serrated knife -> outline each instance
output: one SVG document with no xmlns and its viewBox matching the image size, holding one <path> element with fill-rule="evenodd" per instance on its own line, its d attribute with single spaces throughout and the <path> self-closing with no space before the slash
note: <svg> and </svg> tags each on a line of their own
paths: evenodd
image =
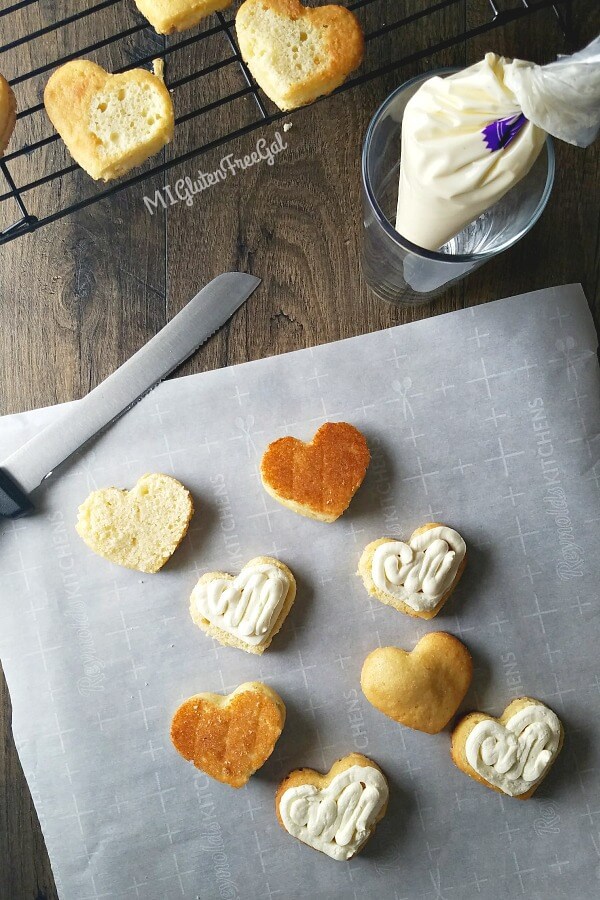
<svg viewBox="0 0 600 900">
<path fill-rule="evenodd" d="M 260 283 L 260 279 L 245 273 L 229 272 L 218 276 L 207 285 L 154 337 L 112 374 L 55 421 L 37 434 L 0 464 L 0 517 L 14 518 L 32 511 L 34 507 L 29 495 L 62 463 L 91 438 L 125 412 L 183 362 L 233 315 Z"/>
</svg>

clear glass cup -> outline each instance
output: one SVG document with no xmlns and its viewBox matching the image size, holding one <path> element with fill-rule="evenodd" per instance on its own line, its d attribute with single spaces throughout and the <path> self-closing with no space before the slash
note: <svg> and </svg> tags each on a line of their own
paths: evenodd
<svg viewBox="0 0 600 900">
<path fill-rule="evenodd" d="M 400 165 L 402 120 L 406 104 L 423 82 L 434 75 L 449 75 L 459 69 L 441 69 L 417 77 L 401 85 L 383 102 L 371 121 L 366 135 L 362 156 L 362 186 L 364 219 L 362 269 L 366 282 L 377 296 L 393 303 L 414 305 L 429 302 L 452 284 L 513 245 L 531 229 L 542 213 L 550 196 L 554 178 L 555 160 L 552 141 L 548 136 L 545 146 L 529 173 L 503 197 L 439 250 L 435 252 L 420 248 L 394 230 Z"/>
</svg>

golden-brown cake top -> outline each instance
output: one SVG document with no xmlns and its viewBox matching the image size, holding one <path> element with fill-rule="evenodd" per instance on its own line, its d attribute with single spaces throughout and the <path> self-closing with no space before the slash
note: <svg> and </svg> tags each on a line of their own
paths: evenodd
<svg viewBox="0 0 600 900">
<path fill-rule="evenodd" d="M 269 757 L 282 730 L 285 719 L 285 707 L 276 693 L 260 683 L 250 683 L 241 687 L 226 697 L 215 694 L 198 694 L 189 698 L 176 711 L 171 724 L 171 740 L 180 754 L 211 777 L 237 788 L 243 786 L 251 776 Z"/>
<path fill-rule="evenodd" d="M 261 460 L 261 476 L 265 488 L 282 503 L 303 514 L 327 521 L 333 521 L 344 512 L 364 478 L 370 459 L 369 449 L 362 433 L 352 425 L 344 422 L 324 423 L 318 430 L 310 443 L 305 443 L 293 437 L 284 437 L 270 444 Z"/>
</svg>

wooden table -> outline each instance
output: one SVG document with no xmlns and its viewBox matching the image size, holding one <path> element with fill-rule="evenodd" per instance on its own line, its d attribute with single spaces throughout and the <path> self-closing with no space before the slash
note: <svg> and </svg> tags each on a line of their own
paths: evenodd
<svg viewBox="0 0 600 900">
<path fill-rule="evenodd" d="M 338 339 L 534 289 L 580 280 L 597 318 L 600 292 L 600 146 L 581 150 L 562 144 L 557 146 L 557 176 L 553 194 L 543 218 L 521 243 L 446 292 L 433 306 L 399 309 L 374 299 L 362 281 L 358 256 L 361 224 L 359 164 L 362 137 L 375 108 L 396 85 L 417 72 L 441 65 L 461 66 L 477 61 L 487 49 L 542 62 L 561 49 L 560 34 L 550 11 L 545 11 L 506 29 L 449 49 L 422 63 L 289 116 L 294 128 L 284 135 L 288 146 L 272 166 L 258 165 L 203 193 L 191 210 L 182 203 L 151 217 L 142 200 L 149 187 L 139 186 L 0 248 L 0 329 L 4 340 L 0 364 L 0 412 L 8 413 L 79 398 L 123 362 L 173 316 L 205 282 L 224 270 L 237 269 L 259 274 L 264 283 L 249 303 L 181 369 L 184 375 Z M 9 696 L 2 677 L 0 697 L 0 897 L 10 900 L 57 897 L 37 818 L 11 737 Z M 576 46 L 581 46 L 600 31 L 600 8 L 596 0 L 575 0 Z M 478 15 L 478 0 L 466 0 L 446 14 L 448 27 Z M 224 154 L 219 148 L 199 160 L 203 171 L 215 170 Z M 233 148 L 240 154 L 252 151 L 260 131 L 238 140 Z M 193 161 L 167 174 L 168 183 L 198 170 Z M 31 7 L 23 11 L 20 32 L 39 26 Z M 30 64 L 26 48 L 19 57 L 23 66 Z M 431 43 L 443 37 L 439 31 L 431 34 Z M 276 131 L 273 126 L 263 129 L 268 137 Z"/>
</svg>

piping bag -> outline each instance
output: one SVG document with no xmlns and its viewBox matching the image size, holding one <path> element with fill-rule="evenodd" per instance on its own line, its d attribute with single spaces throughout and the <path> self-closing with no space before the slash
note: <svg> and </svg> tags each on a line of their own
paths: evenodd
<svg viewBox="0 0 600 900">
<path fill-rule="evenodd" d="M 547 134 L 580 147 L 591 145 L 600 130 L 600 40 L 599 36 L 579 52 L 543 66 L 517 59 L 511 60 L 489 52 L 481 62 L 447 77 L 434 76 L 426 81 L 406 104 L 402 126 L 402 147 L 396 231 L 422 248 L 437 250 L 502 197 L 529 172 L 543 147 Z"/>
</svg>

